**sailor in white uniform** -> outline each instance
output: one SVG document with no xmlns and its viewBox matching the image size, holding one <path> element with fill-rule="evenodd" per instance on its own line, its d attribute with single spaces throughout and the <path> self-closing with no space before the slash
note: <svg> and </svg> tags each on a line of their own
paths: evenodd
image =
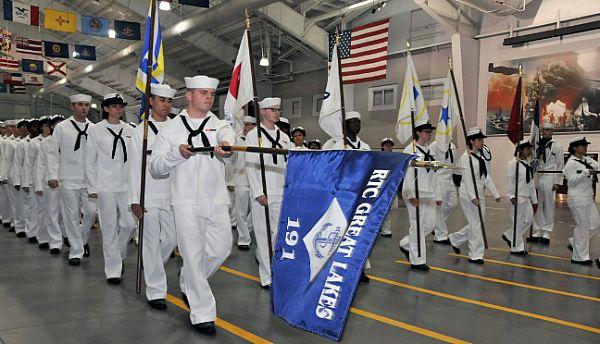
<svg viewBox="0 0 600 344">
<path fill-rule="evenodd" d="M 263 191 L 261 173 L 260 158 L 258 154 L 245 154 L 247 172 L 252 198 L 251 204 L 252 214 L 252 219 L 257 246 L 256 255 L 259 265 L 260 284 L 264 288 L 268 288 L 271 283 L 271 270 L 267 236 L 267 229 L 271 232 L 272 245 L 275 246 L 279 217 L 283 195 L 287 157 L 283 155 L 269 154 L 263 154 L 266 183 L 266 195 Z M 259 127 L 252 129 L 246 136 L 246 146 L 259 146 L 258 135 L 258 130 L 261 130 L 262 141 L 263 147 L 290 149 L 292 145 L 288 136 L 275 125 L 280 120 L 281 106 L 281 98 L 266 98 L 258 103 L 262 121 Z M 265 214 L 265 208 L 268 204 L 270 227 L 268 229 Z"/>
<path fill-rule="evenodd" d="M 133 127 L 120 119 L 124 114 L 124 108 L 127 104 L 119 93 L 111 93 L 104 96 L 104 100 L 101 104 L 103 120 L 90 127 L 88 139 L 86 143 L 86 156 L 85 167 L 86 187 L 89 197 L 97 200 L 98 214 L 102 237 L 105 276 L 108 284 L 120 284 L 121 280 L 123 262 L 127 256 L 127 245 L 135 228 L 134 216 L 129 207 L 128 197 L 129 187 L 129 154 Z"/>
<path fill-rule="evenodd" d="M 503 233 L 502 238 L 510 248 L 511 254 L 518 255 L 527 255 L 524 245 L 523 234 L 529 229 L 533 222 L 533 205 L 538 203 L 537 194 L 535 189 L 533 167 L 527 162 L 533 154 L 534 147 L 527 138 L 518 142 L 516 147 L 515 158 L 508 162 L 506 173 L 506 180 L 507 196 L 511 203 L 511 224 L 508 230 Z M 516 164 L 518 164 L 518 181 L 517 178 Z M 515 216 L 517 217 L 516 228 L 514 226 Z M 514 245 L 512 240 L 515 235 L 515 240 Z M 515 212 L 515 202 L 516 204 L 516 215 Z M 518 190 L 514 189 L 518 186 Z"/>
<path fill-rule="evenodd" d="M 5 185 L 2 181 L 2 177 L 1 173 L 2 167 L 2 155 L 3 149 L 6 139 L 8 135 L 6 134 L 7 130 L 6 127 L 6 123 L 0 120 L 0 223 L 6 228 L 10 228 L 10 223 L 9 218 L 6 214 L 6 210 L 5 209 L 8 205 L 8 195 L 6 190 Z"/>
<path fill-rule="evenodd" d="M 393 202 L 389 211 L 382 225 L 380 233 L 381 237 L 392 237 L 391 224 L 391 208 L 393 208 L 395 202 Z M 395 145 L 394 141 L 390 138 L 384 138 L 381 142 L 381 150 L 387 152 L 393 152 L 394 145 Z"/>
<path fill-rule="evenodd" d="M 575 226 L 572 238 L 569 238 L 569 248 L 572 252 L 571 263 L 583 265 L 590 265 L 594 263 L 590 258 L 590 239 L 600 234 L 600 218 L 597 206 L 594 200 L 594 183 L 600 170 L 600 164 L 596 161 L 586 155 L 587 151 L 587 147 L 590 143 L 582 136 L 577 136 L 570 140 L 568 149 L 570 156 L 564 167 L 563 172 L 568 184 L 567 203 L 575 221 Z M 600 259 L 596 258 L 596 263 L 600 269 Z"/>
<path fill-rule="evenodd" d="M 293 145 L 293 150 L 308 150 L 305 140 L 306 138 L 306 130 L 302 127 L 294 127 L 291 132 Z"/>
<path fill-rule="evenodd" d="M 231 252 L 232 234 L 228 210 L 229 199 L 225 182 L 224 159 L 230 157 L 231 153 L 223 150 L 220 146 L 230 146 L 235 140 L 235 133 L 226 121 L 220 120 L 210 110 L 214 103 L 218 80 L 205 76 L 185 77 L 188 107 L 162 127 L 154 144 L 150 160 L 150 172 L 156 178 L 169 174 L 169 191 L 175 217 L 178 247 L 183 259 L 183 267 L 180 281 L 184 298 L 189 304 L 191 322 L 199 332 L 210 335 L 215 333 L 216 305 L 208 280 L 218 269 Z M 212 152 L 194 153 L 189 149 L 193 147 L 215 147 Z"/>
<path fill-rule="evenodd" d="M 24 202 L 26 217 L 27 236 L 31 244 L 39 243 L 39 249 L 48 249 L 49 245 L 47 232 L 44 231 L 40 232 L 39 219 L 39 214 L 40 210 L 38 206 L 38 200 L 39 196 L 35 193 L 35 187 L 34 182 L 37 177 L 37 169 L 35 168 L 37 157 L 41 143 L 41 136 L 39 136 L 39 121 L 36 119 L 30 119 L 27 124 L 27 128 L 29 135 L 29 142 L 24 145 L 24 156 L 22 176 L 22 188 L 24 192 Z"/>
<path fill-rule="evenodd" d="M 458 189 L 453 180 L 453 174 L 451 169 L 441 169 L 436 172 L 442 201 L 442 205 L 436 207 L 436 223 L 434 229 L 434 238 L 433 242 L 439 244 L 445 244 L 449 245 L 447 222 L 451 214 L 458 204 Z M 441 147 L 438 141 L 434 141 L 429 147 L 435 160 L 447 165 L 453 166 L 456 161 L 456 147 L 452 141 L 447 146 Z"/>
<path fill-rule="evenodd" d="M 15 228 L 17 237 L 23 238 L 27 237 L 26 217 L 25 208 L 25 191 L 21 188 L 22 182 L 23 165 L 25 157 L 25 145 L 29 143 L 29 138 L 27 130 L 27 120 L 24 119 L 18 122 L 16 131 L 17 133 L 14 145 L 14 154 L 12 163 L 11 174 L 10 172 L 14 193 L 14 200 Z"/>
<path fill-rule="evenodd" d="M 66 234 L 70 244 L 69 265 L 79 265 L 83 256 L 89 256 L 89 247 L 87 243 L 91 228 L 96 219 L 96 202 L 88 197 L 88 192 L 85 188 L 85 178 L 86 142 L 88 138 L 88 130 L 94 124 L 86 118 L 90 107 L 91 95 L 77 94 L 69 97 L 71 102 L 72 116 L 57 124 L 54 129 L 47 154 L 48 184 L 51 189 L 58 189 L 60 193 L 61 212 Z"/>
<path fill-rule="evenodd" d="M 133 212 L 137 219 L 144 217 L 144 222 L 142 259 L 148 304 L 153 308 L 159 310 L 166 310 L 167 279 L 164 266 L 176 246 L 175 220 L 170 203 L 168 175 L 155 178 L 149 173 L 148 166 L 146 167 L 145 190 L 145 203 L 143 211 L 140 205 L 140 194 L 141 168 L 143 156 L 142 150 L 144 129 L 143 125 L 139 125 L 133 132 L 129 156 L 130 164 L 129 203 Z M 169 120 L 168 116 L 176 90 L 165 84 L 151 84 L 151 96 L 149 101 L 151 108 L 151 114 L 148 120 L 147 149 L 151 152 L 157 136 Z"/>
<path fill-rule="evenodd" d="M 12 166 L 14 155 L 14 150 L 16 141 L 16 123 L 19 121 L 13 120 L 8 120 L 6 123 L 6 136 L 3 142 L 2 149 L 2 154 L 0 157 L 0 180 L 5 191 L 7 201 L 3 210 L 3 223 L 4 228 L 8 228 L 10 232 L 15 232 L 15 197 L 16 191 L 11 183 L 12 179 L 11 174 Z"/>
<path fill-rule="evenodd" d="M 554 124 L 550 123 L 542 123 L 542 137 L 540 141 L 537 154 L 538 166 L 537 170 L 541 173 L 537 173 L 538 207 L 534 217 L 533 228 L 533 236 L 527 239 L 528 242 L 538 242 L 545 245 L 550 244 L 550 236 L 554 227 L 555 205 L 555 194 L 557 189 L 563 182 L 563 175 L 560 173 L 543 173 L 545 171 L 562 171 L 564 167 L 564 155 L 562 145 L 552 139 L 554 128 Z"/>
</svg>

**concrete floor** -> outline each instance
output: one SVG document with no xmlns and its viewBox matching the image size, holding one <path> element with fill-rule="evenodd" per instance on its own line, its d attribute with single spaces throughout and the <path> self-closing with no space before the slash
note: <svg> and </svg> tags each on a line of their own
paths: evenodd
<svg viewBox="0 0 600 344">
<path fill-rule="evenodd" d="M 569 261 L 566 239 L 572 232 L 573 222 L 565 204 L 557 205 L 557 224 L 550 247 L 535 245 L 529 249 L 536 254 L 525 258 L 510 256 L 499 234 L 511 225 L 507 201 L 497 204 L 490 199 L 488 203 L 487 226 L 490 248 L 486 253 L 486 264 L 482 266 L 469 264 L 465 258 L 451 255 L 449 247 L 428 243 L 428 262 L 433 269 L 428 274 L 410 271 L 396 245 L 401 235 L 407 232 L 406 209 L 393 209 L 393 238 L 379 238 L 371 257 L 371 282 L 359 286 L 342 341 L 349 343 L 401 343 L 464 342 L 483 343 L 600 343 L 600 270 L 596 267 L 573 266 Z M 198 334 L 190 327 L 188 314 L 179 298 L 177 274 L 181 261 L 178 256 L 167 263 L 169 282 L 169 309 L 164 313 L 148 308 L 144 295 L 135 295 L 135 246 L 131 245 L 123 282 L 121 286 L 108 286 L 104 280 L 100 235 L 96 230 L 91 237 L 92 256 L 79 267 L 68 266 L 64 257 L 54 257 L 8 232 L 0 230 L 0 343 L 238 343 L 243 341 L 286 343 L 326 343 L 325 339 L 294 328 L 270 313 L 269 292 L 259 288 L 253 253 L 234 249 L 221 271 L 210 281 L 217 300 L 219 319 L 217 336 L 210 338 Z M 449 227 L 452 232 L 466 223 L 458 209 L 452 216 Z M 600 241 L 596 237 L 592 243 L 593 257 L 600 256 Z"/>
</svg>

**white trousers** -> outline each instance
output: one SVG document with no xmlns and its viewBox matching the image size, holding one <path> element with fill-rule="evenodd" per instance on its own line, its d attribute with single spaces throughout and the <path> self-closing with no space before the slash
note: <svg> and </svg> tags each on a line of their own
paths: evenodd
<svg viewBox="0 0 600 344">
<path fill-rule="evenodd" d="M 510 248 L 511 252 L 517 252 L 524 251 L 525 249 L 523 237 L 524 233 L 529 229 L 533 222 L 533 209 L 530 198 L 526 197 L 520 197 L 517 206 L 516 238 L 513 246 L 514 225 L 515 213 L 513 205 L 511 203 L 511 223 L 509 229 L 504 232 L 504 236 L 511 242 Z"/>
<path fill-rule="evenodd" d="M 127 246 L 130 239 L 136 226 L 134 220 L 133 214 L 129 209 L 127 192 L 98 192 L 98 196 L 97 200 L 99 221 L 102 234 L 103 251 L 104 261 L 104 269 L 107 280 L 109 278 L 121 277 L 122 271 L 122 262 L 127 258 Z"/>
<path fill-rule="evenodd" d="M 251 202 L 252 219 L 256 241 L 256 257 L 259 263 L 259 274 L 262 286 L 266 286 L 271 284 L 271 269 L 268 245 L 267 227 L 266 226 L 265 208 L 258 203 L 254 198 Z M 268 201 L 271 237 L 273 249 L 275 245 L 280 214 L 282 198 L 281 196 L 269 196 Z"/>
<path fill-rule="evenodd" d="M 229 207 L 229 211 L 231 226 L 232 227 L 237 225 L 236 220 L 236 215 L 235 210 L 236 206 L 235 201 L 235 187 L 233 192 L 228 190 L 228 194 L 230 202 Z"/>
<path fill-rule="evenodd" d="M 28 238 L 37 237 L 39 231 L 38 214 L 37 196 L 36 195 L 32 188 L 30 188 L 28 193 L 22 190 L 23 196 L 25 216 L 26 234 Z"/>
<path fill-rule="evenodd" d="M 469 259 L 475 260 L 479 259 L 483 259 L 485 248 L 479 215 L 477 206 L 470 200 L 466 197 L 460 196 L 459 201 L 464 215 L 467 221 L 467 225 L 457 232 L 451 233 L 448 237 L 452 245 L 452 246 L 459 247 L 468 241 Z M 480 200 L 480 205 L 483 217 L 485 214 L 485 198 L 481 197 Z"/>
<path fill-rule="evenodd" d="M 17 191 L 15 190 L 13 185 L 9 184 L 4 184 L 7 193 L 8 203 L 6 208 L 8 220 L 7 218 L 6 222 L 10 222 L 12 227 L 14 227 L 16 220 L 15 215 L 16 211 L 15 209 L 16 197 L 16 193 Z"/>
<path fill-rule="evenodd" d="M 43 188 L 42 202 L 44 210 L 43 216 L 40 211 L 40 224 L 44 227 L 49 239 L 48 239 L 51 249 L 55 248 L 62 249 L 62 236 L 61 229 L 59 225 L 60 205 L 60 193 L 59 189 L 53 189 L 46 185 Z"/>
<path fill-rule="evenodd" d="M 24 199 L 24 192 L 21 188 L 18 192 L 12 185 L 11 187 L 11 191 L 13 194 L 14 220 L 15 232 L 18 233 L 22 232 L 26 232 L 25 212 Z"/>
<path fill-rule="evenodd" d="M 177 244 L 176 240 L 175 223 L 173 211 L 169 208 L 148 207 L 144 215 L 143 250 L 142 254 L 143 258 L 144 276 L 146 287 L 146 296 L 148 300 L 165 299 L 167 291 L 167 280 L 164 266 Z"/>
<path fill-rule="evenodd" d="M 554 177 L 549 175 L 540 175 L 538 182 L 538 207 L 534 217 L 533 228 L 533 236 L 538 237 L 549 238 L 554 226 L 555 202 L 555 193 L 552 189 L 554 185 Z"/>
<path fill-rule="evenodd" d="M 420 265 L 426 263 L 426 250 L 425 237 L 433 231 L 436 221 L 435 211 L 437 206 L 435 203 L 434 199 L 425 198 L 421 198 L 419 206 L 420 224 L 420 241 L 421 251 L 419 256 L 417 233 L 416 208 L 405 198 L 406 208 L 408 212 L 410 225 L 409 230 L 409 234 L 400 240 L 399 245 L 403 248 L 409 251 L 409 257 L 411 265 Z"/>
<path fill-rule="evenodd" d="M 253 228 L 251 209 L 251 204 L 252 200 L 250 188 L 247 186 L 235 186 L 235 209 L 238 237 L 237 245 L 251 245 L 251 239 L 250 232 L 252 232 Z"/>
<path fill-rule="evenodd" d="M 589 248 L 589 243 L 591 238 L 597 235 L 600 235 L 600 218 L 597 206 L 594 201 L 593 197 L 571 197 L 573 198 L 568 198 L 567 203 L 570 209 L 576 225 L 574 229 L 573 236 L 569 241 L 573 248 L 572 259 L 578 261 L 585 261 L 590 259 Z"/>
<path fill-rule="evenodd" d="M 436 206 L 436 223 L 434 229 L 434 240 L 439 241 L 446 240 L 448 237 L 447 221 L 451 214 L 458 204 L 458 188 L 451 182 L 445 181 L 440 184 L 440 190 L 442 201 L 442 205 Z"/>
<path fill-rule="evenodd" d="M 85 188 L 75 189 L 69 189 L 60 186 L 60 205 L 62 212 L 62 217 L 66 234 L 70 244 L 69 258 L 82 258 L 84 251 L 83 245 L 87 243 L 91 228 L 95 221 L 96 211 L 96 203 L 88 197 L 88 194 Z"/>
<path fill-rule="evenodd" d="M 10 223 L 12 220 L 12 215 L 9 196 L 8 185 L 9 184 L 0 184 L 0 214 L 1 218 L 4 223 Z"/>
<path fill-rule="evenodd" d="M 47 224 L 46 226 L 45 220 L 47 215 L 46 210 L 47 206 L 42 192 L 42 195 L 38 195 L 37 193 L 34 193 L 34 196 L 37 201 L 38 213 L 36 214 L 38 226 L 38 230 L 37 239 L 40 244 L 44 243 L 49 244 L 50 239 Z"/>
<path fill-rule="evenodd" d="M 177 244 L 183 260 L 182 274 L 180 280 L 183 291 L 187 296 L 191 311 L 190 316 L 192 324 L 214 321 L 216 317 L 216 302 L 209 285 L 208 280 L 219 268 L 229 255 L 231 250 L 232 240 L 231 225 L 227 205 L 174 205 L 174 209 L 177 237 Z"/>
</svg>

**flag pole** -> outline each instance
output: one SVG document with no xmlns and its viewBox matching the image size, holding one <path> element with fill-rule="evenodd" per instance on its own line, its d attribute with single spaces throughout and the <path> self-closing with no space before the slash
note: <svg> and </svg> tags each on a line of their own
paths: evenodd
<svg viewBox="0 0 600 344">
<path fill-rule="evenodd" d="M 341 63 L 341 58 L 340 53 L 341 55 L 340 43 L 340 39 L 339 28 L 336 31 L 336 49 L 338 74 L 340 94 L 340 100 L 342 123 L 343 140 L 344 146 L 344 150 L 347 146 L 347 136 L 346 117 L 346 113 L 344 97 L 343 81 Z"/>
<path fill-rule="evenodd" d="M 252 80 L 254 108 L 254 114 L 256 118 L 257 128 L 258 146 L 262 148 L 261 115 L 258 106 L 258 100 L 253 56 L 252 51 L 252 44 L 250 32 L 250 19 L 247 7 L 245 10 L 245 28 L 246 26 L 245 34 L 247 35 L 248 45 L 248 49 L 250 64 Z M 270 266 L 272 265 L 273 251 L 271 227 L 270 214 L 268 202 L 264 207 L 264 211 L 266 227 L 268 246 Z M 267 193 L 266 176 L 264 158 L 263 153 L 259 153 L 260 171 L 261 175 L 262 189 L 264 196 L 268 198 Z"/>
<path fill-rule="evenodd" d="M 512 248 L 516 247 L 516 233 L 517 229 L 518 207 L 519 195 L 518 191 L 519 179 L 519 171 L 520 153 L 517 147 L 516 152 L 515 177 L 515 194 L 513 208 L 514 214 L 513 225 Z M 519 96 L 519 112 L 518 114 L 519 118 L 519 124 L 521 127 L 521 136 L 522 134 L 522 115 L 523 117 L 522 108 L 522 87 L 517 90 L 517 92 L 521 92 L 515 96 Z M 521 84 L 522 85 L 522 65 L 519 65 L 519 80 L 518 85 Z M 518 141 L 517 146 L 518 148 Z"/>
<path fill-rule="evenodd" d="M 148 41 L 149 41 L 146 73 L 145 102 L 145 106 L 143 122 L 142 159 L 140 185 L 140 197 L 139 202 L 142 212 L 138 225 L 138 244 L 136 264 L 136 293 L 139 294 L 141 293 L 142 262 L 144 225 L 145 203 L 145 195 L 148 143 L 148 121 L 150 112 L 149 108 L 150 90 L 154 52 L 154 40 L 156 7 L 155 0 L 150 0 L 150 27 Z"/>
<path fill-rule="evenodd" d="M 416 214 L 417 243 L 417 247 L 418 257 L 422 257 L 421 238 L 422 234 L 421 233 L 420 213 L 419 198 L 418 169 L 414 169 L 415 177 L 414 181 L 415 193 L 415 198 L 417 201 L 415 208 Z M 416 152 L 416 140 L 415 136 L 416 132 L 414 107 L 414 103 L 411 107 L 411 118 L 412 140 L 413 154 L 417 153 Z M 409 41 L 406 41 L 406 46 L 407 56 L 410 56 L 410 45 Z M 407 67 L 408 69 L 408 62 Z"/>
<path fill-rule="evenodd" d="M 539 165 L 539 156 L 538 152 L 540 148 L 542 136 L 541 124 L 541 111 L 539 110 L 539 70 L 536 74 L 537 83 L 536 98 L 536 102 L 534 110 L 534 116 L 537 109 L 538 122 L 538 138 L 537 147 L 534 142 L 534 157 L 537 162 L 535 165 L 534 173 L 536 173 Z M 533 222 L 530 227 L 529 234 L 529 239 L 533 238 Z M 534 220 L 537 211 L 539 210 L 539 202 L 537 207 L 534 212 Z M 533 131 L 533 128 L 529 129 Z M 536 188 L 536 194 L 538 191 Z M 538 182 L 539 184 L 539 177 Z"/>
<path fill-rule="evenodd" d="M 470 172 L 471 177 L 474 187 L 475 197 L 477 200 L 477 204 L 478 214 L 480 221 L 481 230 L 485 249 L 489 248 L 488 247 L 487 237 L 485 227 L 484 218 L 480 202 L 480 197 L 477 185 L 475 172 L 471 155 L 472 155 L 471 151 L 468 146 L 468 138 L 466 125 L 464 117 L 461 103 L 458 95 L 458 91 L 454 73 L 451 59 L 448 59 L 449 66 L 453 87 L 453 91 L 456 97 L 459 114 L 460 119 L 463 130 L 464 137 L 467 147 L 466 151 L 468 156 Z"/>
</svg>

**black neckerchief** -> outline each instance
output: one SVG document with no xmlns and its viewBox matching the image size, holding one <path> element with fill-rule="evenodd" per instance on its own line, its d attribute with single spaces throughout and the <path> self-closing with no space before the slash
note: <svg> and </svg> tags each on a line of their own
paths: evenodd
<svg viewBox="0 0 600 344">
<path fill-rule="evenodd" d="M 573 160 L 585 166 L 587 170 L 588 169 L 593 169 L 593 168 L 590 163 L 585 160 L 585 156 L 584 159 L 582 159 L 574 158 Z M 594 175 L 593 177 L 593 181 L 596 182 L 598 181 L 597 176 L 598 175 Z M 582 171 L 578 171 L 579 174 Z"/>
<path fill-rule="evenodd" d="M 156 126 L 153 122 L 149 121 L 148 120 L 148 125 L 155 135 L 158 135 L 158 130 Z"/>
<path fill-rule="evenodd" d="M 552 145 L 552 139 L 550 138 L 541 138 L 540 141 L 538 148 L 538 159 L 541 159 L 545 164 L 547 158 L 546 153 L 546 149 L 551 149 Z"/>
<path fill-rule="evenodd" d="M 360 150 L 361 146 L 361 142 L 357 137 L 357 144 L 358 145 L 354 146 L 349 139 L 345 139 L 345 143 L 351 148 L 355 150 Z"/>
<path fill-rule="evenodd" d="M 202 143 L 204 147 L 210 147 L 210 142 L 207 136 L 203 130 L 207 123 L 210 119 L 210 114 L 201 124 L 196 130 L 192 130 L 187 121 L 185 116 L 180 116 L 181 119 L 185 127 L 189 133 L 187 141 L 190 146 L 193 146 L 192 141 L 193 138 L 201 134 Z M 210 152 L 211 158 L 214 158 L 214 153 Z"/>
<path fill-rule="evenodd" d="M 520 159 L 520 163 L 525 167 L 526 171 L 526 183 L 529 183 L 533 178 L 533 167 L 521 160 Z"/>
<path fill-rule="evenodd" d="M 476 153 L 472 153 L 471 156 L 477 159 L 479 163 L 479 167 L 480 177 L 487 177 L 488 173 L 485 161 L 485 157 L 481 157 Z"/>
<path fill-rule="evenodd" d="M 484 145 L 482 149 L 480 150 L 481 156 L 484 160 L 489 162 L 490 161 L 492 160 L 492 154 L 488 147 Z M 489 154 L 489 157 L 485 155 L 488 154 Z"/>
<path fill-rule="evenodd" d="M 451 143 L 450 143 L 448 147 L 448 149 L 445 154 L 445 159 L 447 160 L 449 159 L 451 163 L 454 163 L 454 157 L 453 155 Z"/>
<path fill-rule="evenodd" d="M 272 146 L 271 148 L 283 148 L 283 147 L 279 142 L 281 135 L 281 131 L 278 129 L 276 129 L 276 137 L 274 138 L 270 135 L 269 134 L 266 129 L 264 129 L 261 125 L 260 129 Z M 272 160 L 275 165 L 279 164 L 278 163 L 278 159 L 277 154 L 272 154 Z M 284 160 L 287 161 L 287 156 L 284 156 Z"/>
<path fill-rule="evenodd" d="M 111 158 L 114 159 L 115 157 L 116 152 L 116 148 L 120 140 L 123 152 L 123 162 L 127 162 L 127 152 L 125 142 L 123 138 L 122 137 L 123 129 L 122 127 L 117 135 L 112 129 L 107 127 L 108 131 L 113 135 L 114 139 L 113 141 L 112 154 Z"/>
<path fill-rule="evenodd" d="M 75 143 L 74 150 L 75 151 L 79 150 L 81 143 L 81 139 L 83 135 L 84 137 L 85 135 L 86 141 L 88 136 L 87 132 L 88 126 L 89 128 L 89 123 L 86 123 L 84 128 L 82 131 L 79 127 L 74 120 L 70 120 L 70 121 L 78 133 L 78 135 Z"/>
<path fill-rule="evenodd" d="M 435 159 L 430 153 L 429 148 L 427 151 L 423 150 L 420 146 L 416 145 L 415 145 L 418 150 L 423 154 L 423 161 L 435 161 Z M 430 169 L 431 168 L 426 168 L 426 172 L 429 173 Z"/>
</svg>

